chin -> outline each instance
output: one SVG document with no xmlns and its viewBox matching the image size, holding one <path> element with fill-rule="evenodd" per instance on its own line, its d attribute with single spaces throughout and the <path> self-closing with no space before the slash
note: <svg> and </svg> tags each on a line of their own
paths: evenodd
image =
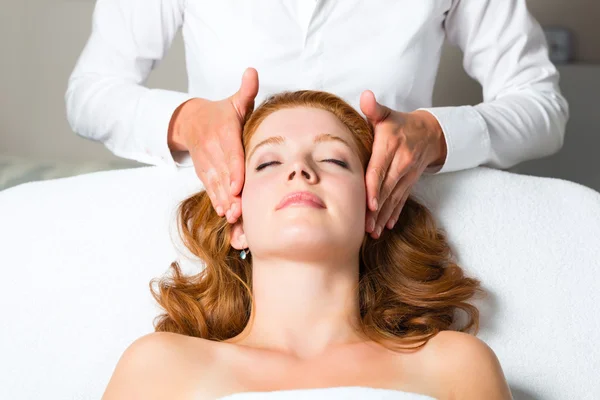
<svg viewBox="0 0 600 400">
<path fill-rule="evenodd" d="M 304 224 L 295 224 L 282 227 L 276 230 L 277 234 L 275 236 L 276 242 L 288 242 L 299 243 L 314 244 L 316 245 L 325 241 L 327 242 L 334 241 L 336 236 L 339 236 L 340 232 L 335 232 L 328 229 L 320 224 L 314 224 L 306 223 Z"/>
<path fill-rule="evenodd" d="M 294 243 L 286 243 L 274 248 L 270 248 L 270 255 L 290 262 L 318 262 L 330 259 L 339 260 L 340 258 L 339 254 L 343 249 L 336 250 L 330 246 L 324 243 L 316 244 L 310 243 L 296 242 Z"/>
</svg>

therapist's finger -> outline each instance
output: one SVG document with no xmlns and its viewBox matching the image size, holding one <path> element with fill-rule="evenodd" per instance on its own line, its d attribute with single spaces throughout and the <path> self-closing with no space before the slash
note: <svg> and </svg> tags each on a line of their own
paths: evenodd
<svg viewBox="0 0 600 400">
<path fill-rule="evenodd" d="M 232 134 L 230 134 L 229 139 L 221 142 L 221 146 L 227 146 L 224 157 L 226 161 L 227 175 L 227 180 L 223 185 L 223 195 L 227 198 L 224 204 L 225 216 L 229 223 L 235 223 L 241 214 L 241 203 L 239 193 L 243 187 L 245 170 L 245 162 L 243 148 L 241 138 L 241 127 L 240 132 L 236 131 Z"/>
<path fill-rule="evenodd" d="M 366 187 L 368 195 L 369 209 L 374 212 L 378 210 L 382 204 L 380 201 L 380 193 L 381 187 L 387 173 L 392 158 L 382 141 L 378 146 L 377 141 L 373 148 L 373 152 L 367 168 L 366 181 Z"/>
<path fill-rule="evenodd" d="M 241 196 L 234 196 L 230 204 L 230 207 L 228 212 L 226 212 L 227 221 L 231 224 L 235 223 L 239 218 L 240 217 L 242 212 L 241 205 Z"/>
<path fill-rule="evenodd" d="M 231 180 L 229 191 L 232 196 L 238 195 L 242 189 L 245 175 L 244 166 L 244 155 L 242 145 L 242 131 L 245 120 L 248 115 L 253 112 L 255 98 L 259 89 L 258 72 L 253 68 L 247 68 L 244 72 L 239 90 L 229 98 L 239 118 L 239 127 L 234 137 L 227 141 L 230 145 L 226 152 Z"/>
<path fill-rule="evenodd" d="M 221 144 L 225 167 L 226 171 L 222 175 L 225 179 L 222 185 L 226 199 L 223 205 L 227 219 L 230 221 L 231 214 L 235 215 L 236 210 L 232 210 L 232 206 L 235 201 L 235 196 L 240 192 L 244 182 L 245 164 L 241 135 L 241 127 L 236 126 L 232 126 L 225 133 L 226 136 L 221 138 Z"/>
<path fill-rule="evenodd" d="M 407 179 L 402 179 L 394 189 L 388 199 L 382 207 L 377 219 L 375 231 L 378 237 L 392 217 L 394 212 L 410 190 L 409 183 Z"/>
<path fill-rule="evenodd" d="M 367 168 L 366 175 L 367 204 L 370 210 L 375 211 L 380 207 L 379 196 L 381 187 L 393 158 L 395 147 L 389 143 L 390 137 L 380 130 L 381 126 L 378 124 L 386 119 L 391 113 L 390 109 L 377 103 L 374 94 L 368 90 L 362 93 L 360 100 L 361 109 L 370 123 L 373 125 L 374 133 L 374 140 L 371 157 Z"/>
<path fill-rule="evenodd" d="M 420 167 L 413 168 L 405 175 L 401 179 L 391 195 L 379 216 L 377 218 L 377 225 L 381 227 L 386 227 L 391 230 L 397 222 L 408 198 L 415 184 L 417 183 L 425 168 L 424 164 L 419 166 Z M 389 210 L 393 210 L 390 213 Z"/>
<path fill-rule="evenodd" d="M 377 211 L 382 206 L 381 195 L 381 190 L 384 180 L 388 174 L 390 166 L 394 157 L 394 150 L 390 148 L 389 140 L 385 135 L 378 136 L 376 132 L 371 156 L 367 168 L 365 185 L 366 185 L 368 204 L 371 211 Z"/>
<path fill-rule="evenodd" d="M 377 214 L 375 218 L 375 229 L 373 229 L 373 234 L 375 238 L 378 238 L 385 227 L 385 224 L 390 218 L 394 209 L 404 194 L 404 192 L 406 189 L 406 185 L 403 185 L 402 182 L 395 187 L 390 196 L 386 202 L 382 204 L 381 208 Z"/>
<path fill-rule="evenodd" d="M 227 155 L 224 153 L 228 150 L 222 148 L 225 142 L 221 141 L 221 150 L 215 154 L 215 157 L 218 173 L 217 185 L 216 192 L 220 208 L 222 206 L 223 214 L 224 217 L 230 208 L 233 196 L 231 194 L 231 173 L 229 163 L 227 159 Z M 230 134 L 232 137 L 234 134 Z M 227 145 L 231 147 L 231 144 Z"/>
<path fill-rule="evenodd" d="M 377 102 L 377 101 L 373 92 L 369 90 L 365 90 L 361 95 L 360 100 L 360 106 L 361 110 L 365 116 L 369 121 L 374 126 L 383 121 L 391 114 L 391 109 Z"/>
<path fill-rule="evenodd" d="M 245 173 L 245 165 L 243 148 L 241 142 L 241 137 L 236 139 L 232 139 L 236 142 L 227 150 L 227 154 L 226 156 L 230 179 L 229 185 L 227 189 L 230 196 L 234 196 L 239 194 L 243 186 Z M 239 133 L 240 137 L 241 133 Z"/>
<path fill-rule="evenodd" d="M 381 210 L 392 193 L 398 186 L 400 181 L 410 170 L 414 164 L 413 160 L 414 156 L 408 151 L 401 147 L 395 153 L 387 174 L 381 187 L 381 190 L 378 199 Z"/>
<path fill-rule="evenodd" d="M 216 182 L 218 174 L 215 168 L 211 168 L 204 170 L 199 166 L 196 167 L 196 172 L 202 182 L 203 182 L 205 191 L 208 195 L 215 210 L 219 216 L 223 216 L 224 212 L 223 208 L 220 204 L 218 192 L 218 186 Z"/>
<path fill-rule="evenodd" d="M 253 68 L 247 68 L 244 72 L 239 90 L 230 97 L 231 100 L 240 118 L 240 122 L 243 122 L 246 116 L 253 111 L 255 97 L 257 96 L 259 88 L 258 72 Z"/>
<path fill-rule="evenodd" d="M 190 156 L 192 157 L 194 166 L 198 175 L 203 183 L 214 207 L 219 216 L 224 216 L 226 211 L 225 207 L 228 202 L 229 194 L 229 189 L 225 190 L 223 186 L 223 182 L 229 182 L 229 174 L 228 169 L 218 142 L 212 140 L 204 143 L 202 148 L 198 147 L 190 148 Z"/>
<path fill-rule="evenodd" d="M 406 190 L 400 201 L 396 206 L 389 219 L 386 225 L 388 229 L 393 229 L 395 225 L 399 219 L 400 215 L 409 196 L 412 188 L 408 188 L 410 189 Z"/>
<path fill-rule="evenodd" d="M 215 181 L 214 177 L 218 175 L 215 168 L 212 159 L 212 152 L 210 151 L 205 154 L 205 147 L 211 146 L 209 143 L 201 145 L 199 136 L 196 135 L 191 137 L 190 141 L 187 146 L 196 174 L 203 184 L 205 191 L 208 195 L 215 210 L 219 213 L 218 206 L 219 205 L 216 190 Z M 213 140 L 212 145 L 214 150 L 216 144 Z"/>
</svg>

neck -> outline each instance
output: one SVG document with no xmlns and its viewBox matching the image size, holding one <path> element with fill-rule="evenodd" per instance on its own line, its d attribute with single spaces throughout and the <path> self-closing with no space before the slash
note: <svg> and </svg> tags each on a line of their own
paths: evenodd
<svg viewBox="0 0 600 400">
<path fill-rule="evenodd" d="M 357 324 L 359 319 L 358 282 L 359 259 L 358 254 L 350 260 L 309 261 L 253 258 L 253 282 L 252 287 L 255 305 L 252 310 L 249 323 L 242 333 L 228 341 L 247 346 L 280 352 L 297 358 L 306 359 L 319 356 L 331 348 L 364 340 L 357 331 Z"/>
</svg>

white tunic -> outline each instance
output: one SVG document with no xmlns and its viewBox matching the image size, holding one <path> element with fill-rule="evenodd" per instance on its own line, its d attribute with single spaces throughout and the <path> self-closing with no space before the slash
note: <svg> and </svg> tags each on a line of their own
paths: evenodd
<svg viewBox="0 0 600 400">
<path fill-rule="evenodd" d="M 167 145 L 167 130 L 173 111 L 183 102 L 193 97 L 219 100 L 234 94 L 239 88 L 243 71 L 248 67 L 257 68 L 260 84 L 256 107 L 268 95 L 285 90 L 310 89 L 324 90 L 339 95 L 359 110 L 359 98 L 362 91 L 371 89 L 379 101 L 393 109 L 408 112 L 422 107 L 433 113 L 442 126 L 448 149 L 447 160 L 439 173 L 481 166 L 508 168 L 520 162 L 552 154 L 561 149 L 569 107 L 558 89 L 558 73 L 548 58 L 546 44 L 541 28 L 528 12 L 524 0 L 178 0 L 98 0 L 95 8 L 92 33 L 70 79 L 66 96 L 68 119 L 74 131 L 87 138 L 102 141 L 115 155 L 155 165 L 191 165 L 190 155 L 170 152 Z M 483 86 L 484 103 L 473 106 L 432 108 L 432 95 L 442 47 L 445 37 L 464 51 L 464 69 Z M 189 82 L 188 93 L 142 87 L 152 69 L 164 56 L 180 27 L 183 33 Z"/>
</svg>

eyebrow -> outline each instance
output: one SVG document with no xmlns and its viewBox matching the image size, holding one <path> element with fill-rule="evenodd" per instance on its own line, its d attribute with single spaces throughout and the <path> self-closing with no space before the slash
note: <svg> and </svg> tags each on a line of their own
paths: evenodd
<svg viewBox="0 0 600 400">
<path fill-rule="evenodd" d="M 323 142 L 333 141 L 337 141 L 342 143 L 354 152 L 354 150 L 350 144 L 345 140 L 338 136 L 333 135 L 328 133 L 323 133 L 316 136 L 313 141 L 315 144 Z M 257 144 L 252 150 L 249 154 L 247 160 L 250 160 L 252 156 L 256 151 L 256 150 L 262 146 L 273 144 L 282 144 L 285 142 L 285 138 L 281 136 L 274 136 L 266 139 Z"/>
</svg>

